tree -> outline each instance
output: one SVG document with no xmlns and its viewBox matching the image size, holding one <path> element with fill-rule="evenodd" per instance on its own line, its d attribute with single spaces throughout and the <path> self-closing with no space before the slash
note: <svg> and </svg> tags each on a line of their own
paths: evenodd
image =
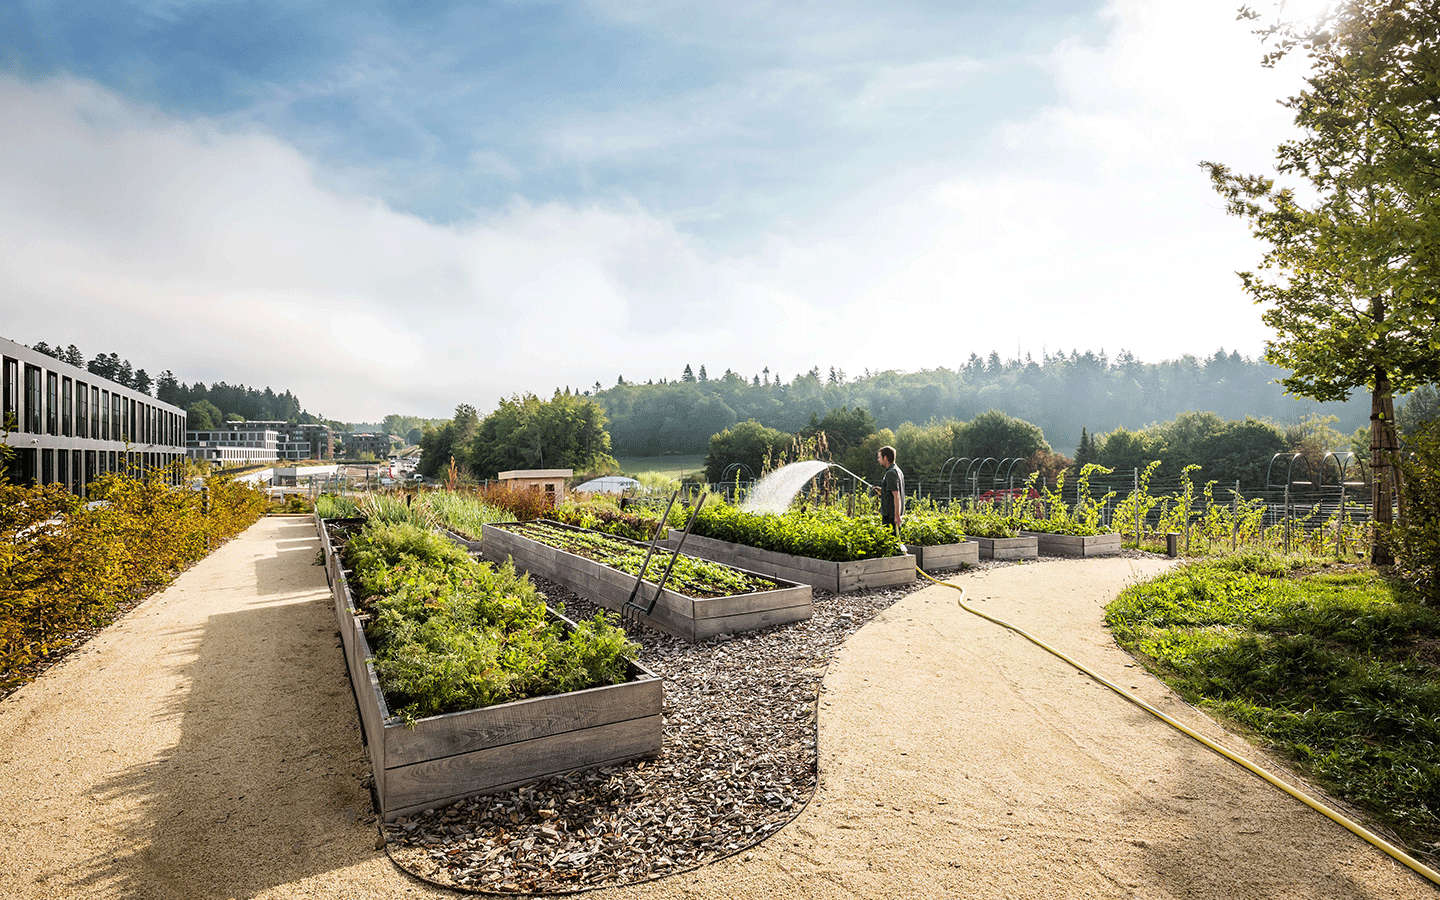
<svg viewBox="0 0 1440 900">
<path fill-rule="evenodd" d="M 1407 439 L 1428 422 L 1440 417 L 1440 391 L 1432 384 L 1419 387 L 1407 397 L 1405 403 L 1396 413 L 1397 427 L 1401 435 Z"/>
<path fill-rule="evenodd" d="M 877 432 L 875 421 L 872 415 L 865 408 L 855 407 L 852 411 L 847 405 L 829 410 L 822 420 L 813 412 L 809 423 L 801 433 L 808 438 L 820 433 L 826 434 L 826 442 L 833 453 L 842 453 L 858 445 Z"/>
<path fill-rule="evenodd" d="M 533 394 L 502 399 L 497 409 L 478 424 L 469 445 L 469 458 L 476 476 L 490 478 L 505 470 L 521 468 L 568 468 L 587 473 L 613 470 L 616 464 L 610 453 L 611 446 L 605 413 L 594 401 L 577 394 L 567 394 L 557 390 L 550 401 L 541 401 Z"/>
<path fill-rule="evenodd" d="M 1042 449 L 1048 453 L 1051 449 L 1039 427 L 1001 411 L 992 409 L 975 417 L 956 432 L 952 455 L 974 459 L 987 459 L 1028 458 Z"/>
<path fill-rule="evenodd" d="M 186 429 L 192 431 L 199 431 L 216 429 L 225 419 L 221 410 L 208 400 L 199 400 L 189 406 L 186 412 Z"/>
<path fill-rule="evenodd" d="M 741 477 L 747 479 L 760 477 L 767 458 L 776 459 L 783 452 L 791 438 L 789 434 L 763 425 L 752 419 L 737 424 L 713 436 L 710 442 L 710 449 L 705 459 L 706 479 L 713 484 L 719 482 L 730 464 L 740 464 L 748 467 L 749 473 Z"/>
<path fill-rule="evenodd" d="M 1218 163 L 1203 162 L 1230 213 L 1249 220 L 1252 233 L 1268 245 L 1259 268 L 1274 274 L 1239 273 L 1244 287 L 1265 309 L 1261 316 L 1278 334 L 1267 346 L 1266 358 L 1292 371 L 1282 382 L 1289 392 L 1321 400 L 1343 399 L 1362 386 L 1371 392 L 1372 519 L 1378 524 L 1372 563 L 1387 564 L 1393 560 L 1383 537 L 1396 498 L 1398 445 L 1392 395 L 1440 379 L 1440 202 L 1440 81 L 1440 18 L 1434 4 L 1400 0 L 1351 0 L 1312 28 L 1280 22 L 1256 32 L 1273 48 L 1262 61 L 1267 67 L 1303 46 L 1313 63 L 1306 90 L 1284 102 L 1303 134 L 1277 147 L 1277 171 L 1300 181 L 1313 200 L 1301 201 L 1292 187 L 1280 187 L 1269 177 L 1236 175 Z"/>
<path fill-rule="evenodd" d="M 687 382 L 695 382 L 696 379 L 689 364 L 686 364 L 682 374 L 682 381 Z"/>
<path fill-rule="evenodd" d="M 160 373 L 156 381 L 156 398 L 162 402 L 178 405 L 181 399 L 182 388 L 171 370 L 167 369 Z"/>
</svg>

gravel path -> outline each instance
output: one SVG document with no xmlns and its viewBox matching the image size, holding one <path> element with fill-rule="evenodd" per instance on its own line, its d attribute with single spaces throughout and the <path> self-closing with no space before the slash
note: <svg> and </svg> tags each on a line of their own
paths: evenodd
<svg viewBox="0 0 1440 900">
<path fill-rule="evenodd" d="M 1435 889 L 1338 827 L 1179 735 L 1023 640 L 958 609 L 953 590 L 934 586 L 906 594 L 845 641 L 831 657 L 818 694 L 819 785 L 808 807 L 767 841 L 710 865 L 651 883 L 599 891 L 599 898 L 790 897 L 1207 897 L 1436 898 Z M 263 519 L 47 674 L 0 703 L 0 895 L 21 898 L 403 898 L 456 896 L 401 872 L 381 848 L 365 782 L 368 768 L 321 571 L 311 565 L 318 543 L 308 519 Z M 1208 734 L 1253 753 L 1168 694 L 1114 646 L 1100 624 L 1102 607 L 1124 584 L 1160 570 L 1161 561 L 1103 559 L 1030 563 L 958 576 L 978 604 L 1048 639 Z"/>
</svg>

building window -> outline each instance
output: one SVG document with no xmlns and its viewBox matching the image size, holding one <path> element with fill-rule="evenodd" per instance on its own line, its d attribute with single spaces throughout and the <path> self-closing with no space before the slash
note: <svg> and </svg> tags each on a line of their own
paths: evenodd
<svg viewBox="0 0 1440 900">
<path fill-rule="evenodd" d="M 3 383 L 0 388 L 3 393 L 3 405 L 0 405 L 0 430 L 9 431 L 17 431 L 20 427 L 19 363 L 17 359 L 3 358 Z"/>
<path fill-rule="evenodd" d="M 46 428 L 45 433 L 53 435 L 58 433 L 59 392 L 58 390 L 59 380 L 56 372 L 46 372 L 46 397 L 47 401 L 45 422 Z"/>
<path fill-rule="evenodd" d="M 89 419 L 89 389 L 87 385 L 77 381 L 75 385 L 75 430 L 76 436 L 83 438 L 89 437 L 88 425 Z"/>
<path fill-rule="evenodd" d="M 100 416 L 101 412 L 100 405 L 101 399 L 100 388 L 91 386 L 90 390 L 91 394 L 90 423 L 90 436 L 95 439 L 103 437 L 100 430 Z"/>
<path fill-rule="evenodd" d="M 110 400 L 111 418 L 112 422 L 110 440 L 122 441 L 126 439 L 123 430 L 123 421 L 121 413 L 122 407 L 122 398 L 117 394 L 112 393 Z"/>
<path fill-rule="evenodd" d="M 70 377 L 62 377 L 61 403 L 60 407 L 61 415 L 61 433 L 65 436 L 73 436 L 74 432 L 73 417 L 73 382 Z"/>
<path fill-rule="evenodd" d="M 41 484 L 51 484 L 54 480 L 54 451 L 50 449 L 43 449 L 40 451 L 41 463 Z"/>
<path fill-rule="evenodd" d="M 107 440 L 111 440 L 110 413 L 110 394 L 108 390 L 102 391 L 100 402 L 98 406 L 101 422 L 100 429 L 97 436 L 102 439 Z"/>
<path fill-rule="evenodd" d="M 26 364 L 25 369 L 25 409 L 22 417 L 23 431 L 30 433 L 41 433 L 42 429 L 43 396 L 42 379 L 42 372 L 38 367 Z"/>
</svg>

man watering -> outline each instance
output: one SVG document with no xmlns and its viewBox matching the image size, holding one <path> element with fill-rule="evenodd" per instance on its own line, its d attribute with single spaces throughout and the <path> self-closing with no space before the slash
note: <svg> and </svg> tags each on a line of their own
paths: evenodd
<svg viewBox="0 0 1440 900">
<path fill-rule="evenodd" d="M 903 473 L 896 463 L 896 450 L 888 445 L 880 448 L 877 454 L 877 462 L 887 467 L 882 478 L 879 488 L 882 523 L 893 528 L 898 537 L 901 529 L 904 507 L 904 478 Z"/>
</svg>

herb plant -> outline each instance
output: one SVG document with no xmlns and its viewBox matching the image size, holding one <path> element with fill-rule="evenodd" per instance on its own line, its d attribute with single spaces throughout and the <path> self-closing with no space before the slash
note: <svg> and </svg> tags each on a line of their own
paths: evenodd
<svg viewBox="0 0 1440 900">
<path fill-rule="evenodd" d="M 602 533 L 558 526 L 545 522 L 501 526 L 531 539 L 596 561 L 631 575 L 639 574 L 647 551 L 645 546 Z M 777 583 L 721 564 L 681 554 L 672 566 L 665 587 L 683 595 L 700 598 L 751 593 L 776 589 Z M 645 577 L 655 583 L 664 569 L 670 564 L 670 553 L 653 555 Z"/>
<path fill-rule="evenodd" d="M 562 622 L 548 615 L 542 595 L 508 563 L 499 567 L 476 561 L 444 537 L 411 524 L 369 524 L 345 546 L 346 565 L 353 569 L 360 607 L 372 617 L 366 632 L 375 652 L 375 668 L 391 710 L 407 720 L 624 681 L 639 648 L 601 614 L 567 631 Z"/>
</svg>

